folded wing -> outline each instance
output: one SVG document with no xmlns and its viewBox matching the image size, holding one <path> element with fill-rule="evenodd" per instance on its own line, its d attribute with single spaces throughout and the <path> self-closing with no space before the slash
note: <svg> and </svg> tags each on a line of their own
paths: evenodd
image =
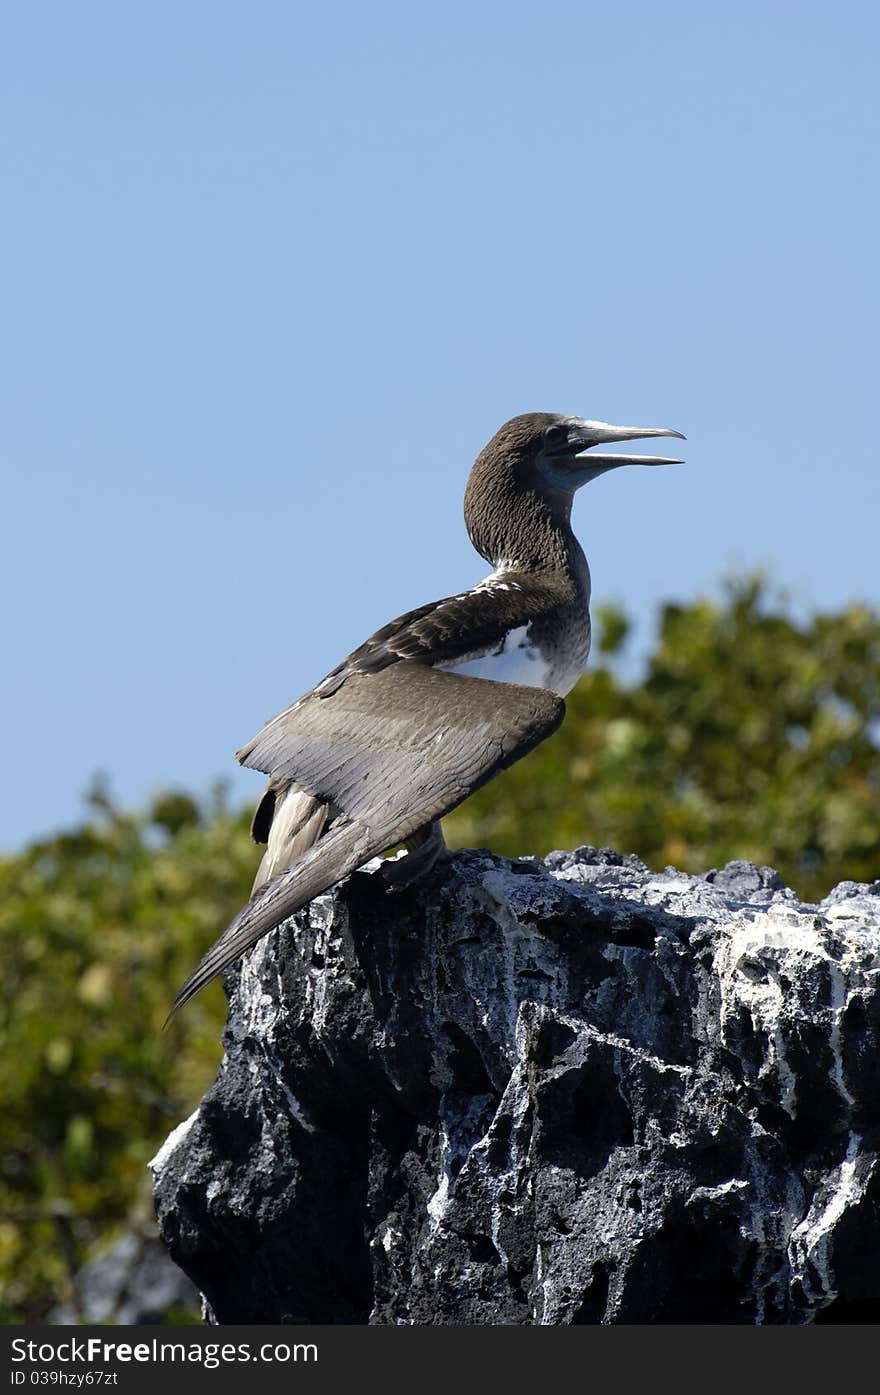
<svg viewBox="0 0 880 1395">
<path fill-rule="evenodd" d="M 239 761 L 276 779 L 289 779 L 329 807 L 325 834 L 300 860 L 265 886 L 232 922 L 178 994 L 172 1012 L 272 928 L 363 863 L 451 811 L 479 787 L 536 746 L 559 726 L 565 711 L 563 700 L 548 690 L 494 682 L 435 669 L 417 662 L 401 661 L 375 673 L 351 673 L 331 696 L 311 693 L 272 720 L 238 754 Z"/>
</svg>

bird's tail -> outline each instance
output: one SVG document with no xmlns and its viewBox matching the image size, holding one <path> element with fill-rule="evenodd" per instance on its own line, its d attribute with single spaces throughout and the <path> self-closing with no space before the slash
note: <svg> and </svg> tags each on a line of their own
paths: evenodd
<svg viewBox="0 0 880 1395">
<path fill-rule="evenodd" d="M 368 830 L 361 823 L 341 821 L 333 826 L 296 864 L 276 877 L 260 890 L 236 917 L 204 957 L 178 993 L 165 1023 L 213 978 L 236 960 L 262 937 L 311 900 L 350 873 L 382 849 L 370 847 Z"/>
<path fill-rule="evenodd" d="M 298 863 L 306 852 L 319 841 L 324 831 L 329 813 L 328 805 L 308 793 L 292 782 L 271 782 L 256 812 L 252 826 L 253 840 L 266 842 L 267 847 L 257 872 L 252 891 L 252 897 L 284 871 Z"/>
</svg>

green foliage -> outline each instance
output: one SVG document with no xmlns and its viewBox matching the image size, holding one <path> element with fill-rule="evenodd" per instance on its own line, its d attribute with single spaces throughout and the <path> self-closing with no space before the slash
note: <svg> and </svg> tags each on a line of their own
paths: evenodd
<svg viewBox="0 0 880 1395">
<path fill-rule="evenodd" d="M 0 1272 L 4 1297 L 0 1320 L 22 1322 L 42 1319 L 53 1302 L 72 1299 L 70 1279 L 99 1241 L 149 1205 L 145 1164 L 171 1128 L 191 1111 L 216 1070 L 223 1013 L 223 994 L 216 984 L 163 1033 L 161 1029 L 175 986 L 248 895 L 255 858 L 244 816 L 233 818 L 217 803 L 202 816 L 189 796 L 167 796 L 149 817 L 135 818 L 117 811 L 100 787 L 91 794 L 93 817 L 78 830 L 35 845 L 19 857 L 0 861 L 0 952 L 5 990 L 0 1015 Z"/>
<path fill-rule="evenodd" d="M 204 810 L 186 793 L 167 792 L 144 817 L 124 814 L 98 786 L 84 826 L 0 862 L 0 952 L 5 991 L 0 1013 L 0 1273 L 4 1288 L 3 1322 L 38 1321 L 61 1299 L 71 1300 L 71 1276 L 121 1228 L 149 1214 L 146 1162 L 174 1125 L 191 1112 L 216 1071 L 224 999 L 215 983 L 162 1033 L 162 1023 L 176 988 L 247 897 L 257 857 L 247 837 L 247 815 L 231 815 L 218 797 Z M 737 856 L 776 866 L 803 897 L 819 897 L 840 879 L 871 880 L 880 876 L 880 617 L 862 605 L 797 623 L 759 579 L 732 584 L 719 604 L 666 605 L 644 681 L 624 682 L 617 669 L 630 622 L 618 609 L 601 611 L 594 667 L 568 699 L 568 716 L 559 733 L 447 820 L 448 841 L 517 854 L 589 842 L 637 852 L 650 864 L 701 871 Z"/>
<path fill-rule="evenodd" d="M 568 715 L 559 733 L 446 820 L 447 837 L 455 846 L 482 843 L 504 853 L 542 852 L 583 842 L 637 852 L 650 865 L 700 872 L 737 856 L 776 867 L 803 899 L 820 898 L 840 879 L 871 880 L 880 876 L 880 616 L 861 604 L 798 624 L 758 577 L 728 584 L 722 603 L 667 604 L 662 611 L 658 641 L 643 682 L 625 685 L 608 665 L 593 667 L 568 698 Z M 616 653 L 626 632 L 626 619 L 610 612 L 610 638 L 600 635 L 598 653 Z"/>
</svg>

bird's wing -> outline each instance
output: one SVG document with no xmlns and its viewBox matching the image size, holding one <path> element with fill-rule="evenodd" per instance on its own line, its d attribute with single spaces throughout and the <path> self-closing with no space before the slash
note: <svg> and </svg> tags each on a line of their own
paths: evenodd
<svg viewBox="0 0 880 1395">
<path fill-rule="evenodd" d="M 277 924 L 366 861 L 449 812 L 484 783 L 532 749 L 559 726 L 565 711 L 564 701 L 551 691 L 456 675 L 405 659 L 375 673 L 354 673 L 328 698 L 312 693 L 268 723 L 240 754 L 243 763 L 277 778 L 288 778 L 329 806 L 330 816 L 326 833 L 295 865 L 273 879 L 240 913 L 203 960 L 176 998 L 175 1009 Z"/>
<path fill-rule="evenodd" d="M 439 600 L 406 613 L 380 629 L 342 661 L 315 689 L 322 697 L 334 692 L 354 673 L 377 673 L 398 662 L 412 660 L 432 664 L 447 662 L 502 642 L 509 631 L 554 611 L 565 598 L 561 593 L 559 581 L 551 576 L 544 578 L 519 578 L 515 572 L 504 577 L 494 578 L 466 592 Z"/>
</svg>

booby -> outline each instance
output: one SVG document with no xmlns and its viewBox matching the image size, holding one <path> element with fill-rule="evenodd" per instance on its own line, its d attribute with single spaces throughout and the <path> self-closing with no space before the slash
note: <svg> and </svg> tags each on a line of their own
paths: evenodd
<svg viewBox="0 0 880 1395">
<path fill-rule="evenodd" d="M 475 461 L 465 490 L 464 511 L 469 538 L 494 571 L 471 589 L 411 610 L 381 628 L 236 753 L 241 764 L 270 776 L 252 822 L 253 840 L 266 845 L 251 897 L 179 991 L 172 1013 L 284 919 L 373 857 L 401 843 L 408 853 L 383 869 L 390 883 L 404 884 L 429 869 L 443 847 L 438 820 L 558 728 L 565 711 L 564 698 L 585 667 L 590 647 L 590 571 L 570 523 L 573 495 L 582 485 L 619 466 L 681 463 L 666 457 L 595 452 L 596 445 L 654 437 L 685 437 L 667 428 L 626 427 L 555 413 L 528 413 L 511 419 L 497 431 Z"/>
</svg>

